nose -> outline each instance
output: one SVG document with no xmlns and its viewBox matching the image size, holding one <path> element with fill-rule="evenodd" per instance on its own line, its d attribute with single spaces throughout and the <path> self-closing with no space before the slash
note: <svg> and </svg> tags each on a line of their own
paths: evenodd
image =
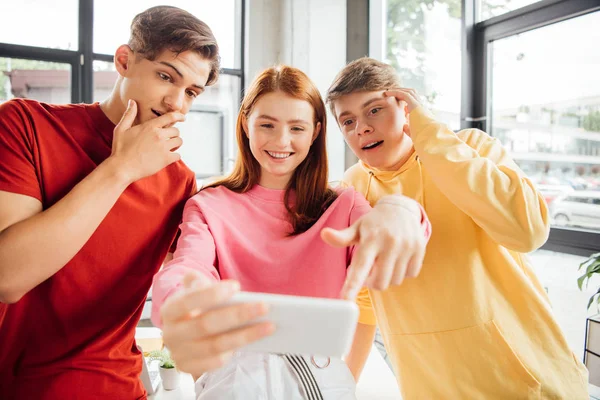
<svg viewBox="0 0 600 400">
<path fill-rule="evenodd" d="M 288 147 L 291 141 L 291 136 L 290 131 L 289 133 L 287 129 L 280 129 L 276 134 L 274 139 L 275 145 L 276 145 L 282 149 L 284 149 Z"/>
<path fill-rule="evenodd" d="M 167 111 L 170 112 L 174 111 L 181 112 L 183 108 L 185 101 L 184 102 L 185 96 L 185 90 L 180 90 L 174 89 L 164 97 L 164 103 L 167 107 Z"/>
<path fill-rule="evenodd" d="M 360 119 L 356 120 L 355 132 L 360 135 L 367 135 L 373 132 L 373 128 L 369 125 Z"/>
</svg>

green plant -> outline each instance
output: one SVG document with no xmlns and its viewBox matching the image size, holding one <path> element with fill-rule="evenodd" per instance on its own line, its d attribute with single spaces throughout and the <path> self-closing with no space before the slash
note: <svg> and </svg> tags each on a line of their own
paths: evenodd
<svg viewBox="0 0 600 400">
<path fill-rule="evenodd" d="M 580 290 L 582 290 L 584 283 L 586 284 L 586 288 L 589 283 L 590 278 L 595 274 L 600 274 L 600 253 L 595 253 L 590 256 L 587 260 L 580 264 L 579 270 L 585 267 L 585 272 L 582 276 L 578 278 L 577 282 Z M 590 297 L 587 308 L 589 308 L 594 301 L 594 298 L 596 298 L 596 303 L 600 305 L 600 289 L 598 289 L 595 294 Z"/>
<path fill-rule="evenodd" d="M 169 369 L 175 368 L 175 361 L 171 357 L 168 351 L 164 349 L 160 350 L 153 350 L 148 353 L 148 358 L 151 360 L 158 360 L 160 363 L 160 367 L 164 368 Z"/>
</svg>

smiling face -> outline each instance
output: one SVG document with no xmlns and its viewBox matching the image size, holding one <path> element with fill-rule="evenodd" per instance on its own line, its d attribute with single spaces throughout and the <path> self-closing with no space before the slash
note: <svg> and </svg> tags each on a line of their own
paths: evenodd
<svg viewBox="0 0 600 400">
<path fill-rule="evenodd" d="M 117 88 L 119 97 L 122 101 L 123 109 L 116 112 L 124 113 L 128 98 L 137 101 L 138 111 L 135 123 L 139 124 L 168 112 L 175 111 L 185 114 L 189 111 L 195 98 L 203 92 L 211 70 L 211 64 L 196 51 L 186 51 L 179 54 L 166 50 L 161 53 L 152 61 L 140 56 L 136 56 L 127 45 L 123 45 L 116 52 L 115 61 L 121 80 Z"/>
<path fill-rule="evenodd" d="M 278 91 L 262 95 L 256 102 L 244 125 L 244 129 L 249 140 L 250 149 L 261 168 L 259 185 L 273 189 L 285 189 L 296 169 L 307 156 L 313 142 L 319 133 L 321 127 L 320 123 L 314 124 L 315 114 L 314 109 L 308 101 L 298 99 Z"/>
<path fill-rule="evenodd" d="M 408 130 L 407 118 L 403 102 L 398 102 L 394 97 L 383 97 L 384 91 L 362 91 L 344 95 L 333 101 L 336 119 L 347 143 L 356 156 L 371 167 L 383 170 L 397 170 L 407 158 L 412 151 L 412 142 L 409 136 L 405 134 Z"/>
</svg>

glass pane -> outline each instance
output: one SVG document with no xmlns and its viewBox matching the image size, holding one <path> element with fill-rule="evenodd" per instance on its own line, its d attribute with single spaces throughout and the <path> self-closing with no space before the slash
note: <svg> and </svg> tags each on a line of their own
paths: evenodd
<svg viewBox="0 0 600 400">
<path fill-rule="evenodd" d="M 0 42 L 14 44 L 72 50 L 78 50 L 78 20 L 79 0 L 48 1 L 44 0 L 22 0 L 20 1 L 1 1 L 0 6 L 1 21 L 0 26 Z"/>
<path fill-rule="evenodd" d="M 114 63 L 94 60 L 93 65 L 93 102 L 100 102 L 106 99 L 111 93 L 118 75 L 114 66 Z"/>
<path fill-rule="evenodd" d="M 535 3 L 539 2 L 541 0 L 479 0 L 479 16 L 478 20 L 481 21 L 497 16 L 501 15 L 506 13 L 526 6 Z"/>
<path fill-rule="evenodd" d="M 402 78 L 404 86 L 416 89 L 439 119 L 449 125 L 451 129 L 460 129 L 461 83 L 461 3 L 457 1 L 437 1 L 427 6 L 411 0 L 388 0 L 387 5 L 387 30 L 386 61 L 395 67 Z"/>
<path fill-rule="evenodd" d="M 71 102 L 71 68 L 70 64 L 55 63 L 42 61 L 5 58 L 0 58 L 0 102 L 15 98 L 29 98 L 37 100 L 41 102 L 63 104 Z"/>
<path fill-rule="evenodd" d="M 239 107 L 240 95 L 240 78 L 228 75 L 222 75 L 216 85 L 207 88 L 205 92 L 196 99 L 193 106 L 184 123 L 178 125 L 184 143 L 180 150 L 183 160 L 196 174 L 199 180 L 219 176 L 230 171 L 236 154 L 235 123 Z"/>
<path fill-rule="evenodd" d="M 538 186 L 549 203 L 554 224 L 582 229 L 600 230 L 600 207 L 596 203 L 600 196 L 600 80 L 597 75 L 600 70 L 600 52 L 590 51 L 590 43 L 600 42 L 600 12 L 587 15 L 493 42 L 490 46 L 492 51 L 491 112 L 491 134 L 498 137 L 520 166 Z"/>
<path fill-rule="evenodd" d="M 241 27 L 236 21 L 237 4 L 240 2 L 236 0 L 227 0 L 219 1 L 217 7 L 215 2 L 208 0 L 177 0 L 168 2 L 168 5 L 179 7 L 191 13 L 209 25 L 215 36 L 220 47 L 222 67 L 227 68 L 239 68 L 240 64 L 238 47 Z M 125 2 L 121 0 L 103 0 L 94 2 L 94 52 L 102 54 L 113 54 L 120 44 L 126 44 L 129 38 L 131 21 L 136 15 L 150 7 L 166 4 L 158 0 L 143 0 L 132 2 Z"/>
</svg>

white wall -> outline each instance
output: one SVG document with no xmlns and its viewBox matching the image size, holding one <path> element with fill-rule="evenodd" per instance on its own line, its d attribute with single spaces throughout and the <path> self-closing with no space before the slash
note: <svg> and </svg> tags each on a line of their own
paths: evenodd
<svg viewBox="0 0 600 400">
<path fill-rule="evenodd" d="M 315 83 L 323 96 L 336 74 L 346 64 L 346 0 L 248 0 L 248 24 L 246 64 L 246 86 L 263 69 L 277 63 L 284 63 L 298 68 L 305 72 Z M 344 171 L 344 142 L 340 131 L 332 116 L 328 113 L 328 149 L 330 173 L 330 180 L 340 180 Z"/>
</svg>

